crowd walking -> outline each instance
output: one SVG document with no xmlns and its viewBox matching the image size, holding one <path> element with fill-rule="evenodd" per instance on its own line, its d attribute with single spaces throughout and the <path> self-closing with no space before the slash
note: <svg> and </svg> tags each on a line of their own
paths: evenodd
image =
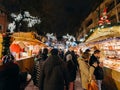
<svg viewBox="0 0 120 90">
<path fill-rule="evenodd" d="M 53 49 L 49 51 L 47 48 L 43 48 L 45 49 L 39 51 L 38 56 L 37 54 L 34 58 L 35 65 L 34 63 L 34 71 L 32 75 L 28 74 L 29 72 L 20 73 L 19 66 L 14 62 L 14 58 L 11 54 L 4 57 L 3 56 L 3 61 L 1 65 L 0 74 L 1 81 L 0 82 L 0 90 L 10 90 L 3 87 L 6 85 L 11 87 L 7 87 L 10 88 L 12 87 L 12 83 L 11 82 L 14 81 L 14 88 L 10 89 L 11 90 L 25 90 L 25 89 L 27 86 L 25 84 L 24 88 L 21 88 L 21 83 L 24 83 L 32 80 L 34 85 L 35 86 L 36 86 L 38 90 L 90 90 L 89 87 L 90 89 L 90 83 L 93 83 L 94 81 L 94 88 L 92 89 L 91 90 L 102 90 L 101 87 L 102 81 L 104 77 L 104 73 L 102 68 L 102 64 L 99 60 L 100 56 L 100 50 L 94 50 L 93 54 L 91 54 L 91 52 L 88 48 L 85 52 L 81 52 L 79 55 L 77 54 L 73 51 L 69 51 L 65 52 L 60 49 Z M 9 82 L 5 81 L 7 77 L 11 81 Z M 76 82 L 81 82 L 82 83 L 78 85 L 78 83 L 76 85 Z M 5 67 L 7 64 L 7 68 Z M 79 88 L 77 87 L 80 86 Z M 18 89 L 13 89 L 16 88 Z M 9 73 L 8 71 L 9 69 Z M 95 86 L 96 84 L 96 88 Z"/>
</svg>

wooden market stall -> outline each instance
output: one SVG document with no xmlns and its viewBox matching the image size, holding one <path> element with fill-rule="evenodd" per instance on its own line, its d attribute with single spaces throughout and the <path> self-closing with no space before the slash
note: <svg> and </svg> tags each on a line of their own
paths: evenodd
<svg viewBox="0 0 120 90">
<path fill-rule="evenodd" d="M 11 36 L 13 41 L 11 45 L 10 46 L 10 50 L 13 55 L 16 59 L 16 63 L 17 62 L 19 66 L 21 71 L 24 72 L 28 71 L 28 72 L 32 73 L 34 64 L 34 56 L 39 53 L 39 50 L 45 48 L 43 47 L 47 47 L 45 44 L 35 38 L 34 33 L 30 32 L 17 32 L 19 33 L 15 33 Z"/>
<path fill-rule="evenodd" d="M 99 29 L 96 29 L 92 35 L 87 39 L 85 43 L 86 43 L 90 46 L 92 47 L 95 46 L 96 48 L 101 50 L 101 57 L 100 61 L 102 61 L 103 62 L 105 77 L 103 81 L 105 90 L 120 90 L 120 76 L 119 78 L 120 74 L 120 26 L 113 26 L 111 27 Z"/>
</svg>

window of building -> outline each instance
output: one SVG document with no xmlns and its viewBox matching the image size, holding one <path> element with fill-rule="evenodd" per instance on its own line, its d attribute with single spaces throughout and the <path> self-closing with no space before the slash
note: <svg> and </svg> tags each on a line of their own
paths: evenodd
<svg viewBox="0 0 120 90">
<path fill-rule="evenodd" d="M 116 23 L 117 22 L 116 17 L 116 15 L 114 15 L 109 18 L 109 19 L 111 22 L 112 23 Z"/>
<path fill-rule="evenodd" d="M 86 25 L 87 27 L 93 23 L 93 20 L 91 18 L 87 23 Z"/>
<path fill-rule="evenodd" d="M 2 25 L 0 25 L 0 32 L 2 29 Z"/>
<path fill-rule="evenodd" d="M 118 13 L 119 19 L 120 21 L 120 12 Z"/>
<path fill-rule="evenodd" d="M 107 6 L 107 10 L 108 12 L 112 10 L 115 6 L 114 1 L 113 1 L 108 5 Z"/>
</svg>

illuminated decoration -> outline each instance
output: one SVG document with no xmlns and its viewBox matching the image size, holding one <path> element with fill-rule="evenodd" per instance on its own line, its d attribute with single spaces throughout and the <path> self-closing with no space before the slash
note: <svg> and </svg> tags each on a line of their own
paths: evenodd
<svg viewBox="0 0 120 90">
<path fill-rule="evenodd" d="M 29 12 L 27 11 L 23 11 L 25 12 L 21 12 L 21 13 L 17 15 L 13 13 L 11 13 L 11 17 L 15 20 L 13 22 L 8 25 L 8 31 L 9 29 L 12 34 L 17 27 L 18 30 L 18 28 L 21 24 L 22 21 L 24 21 L 28 23 L 28 27 L 33 27 L 35 24 L 39 24 L 41 22 L 39 18 L 37 17 L 31 16 Z"/>
<path fill-rule="evenodd" d="M 98 21 L 99 26 L 103 26 L 107 24 L 111 24 L 110 20 L 108 20 L 107 11 L 106 7 L 103 11 L 102 16 L 100 18 L 99 23 Z"/>
<path fill-rule="evenodd" d="M 49 34 L 51 33 L 47 33 L 46 35 L 49 41 L 50 39 L 54 40 L 52 41 L 57 40 L 56 36 L 53 35 L 53 33 Z"/>
<path fill-rule="evenodd" d="M 57 40 L 56 35 L 55 37 L 53 33 L 49 34 L 51 33 L 47 33 L 46 35 L 48 40 L 46 43 L 46 45 L 51 46 L 55 46 L 56 42 L 57 44 Z"/>
<path fill-rule="evenodd" d="M 63 38 L 65 39 L 66 43 L 66 48 L 68 48 L 70 46 L 76 46 L 77 45 L 75 41 L 76 41 L 74 36 L 67 34 L 68 35 L 64 35 Z"/>
</svg>

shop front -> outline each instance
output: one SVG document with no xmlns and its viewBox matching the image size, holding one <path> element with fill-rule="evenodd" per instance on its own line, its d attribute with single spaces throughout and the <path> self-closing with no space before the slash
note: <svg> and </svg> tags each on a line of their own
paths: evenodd
<svg viewBox="0 0 120 90">
<path fill-rule="evenodd" d="M 36 56 L 39 52 L 41 50 L 45 47 L 47 47 L 45 44 L 40 41 L 36 39 L 35 38 L 33 33 L 29 32 L 28 33 L 18 32 L 20 33 L 16 33 L 11 36 L 13 41 L 11 45 L 10 46 L 10 51 L 15 58 L 17 63 L 18 63 L 19 66 L 21 71 L 24 72 L 29 71 L 27 72 L 31 72 L 33 71 L 34 63 L 34 56 Z"/>
<path fill-rule="evenodd" d="M 106 90 L 120 90 L 120 76 L 119 78 L 120 74 L 120 33 L 119 29 L 120 31 L 120 26 L 114 26 L 112 27 L 100 29 L 95 30 L 95 32 L 87 39 L 85 43 L 86 43 L 91 47 L 96 47 L 97 50 L 98 48 L 101 52 L 101 55 L 100 62 L 103 62 L 104 72 L 104 76 L 105 76 L 103 81 L 103 85 L 105 89 Z"/>
</svg>

